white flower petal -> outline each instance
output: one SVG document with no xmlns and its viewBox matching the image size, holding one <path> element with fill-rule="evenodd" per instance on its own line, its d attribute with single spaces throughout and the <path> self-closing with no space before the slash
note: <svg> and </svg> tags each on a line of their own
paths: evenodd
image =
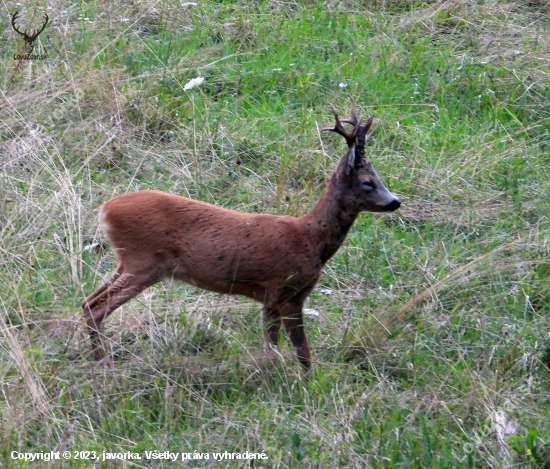
<svg viewBox="0 0 550 469">
<path fill-rule="evenodd" d="M 204 81 L 205 80 L 204 77 L 199 77 L 192 79 L 185 84 L 183 88 L 186 91 L 192 89 L 201 85 Z"/>
</svg>

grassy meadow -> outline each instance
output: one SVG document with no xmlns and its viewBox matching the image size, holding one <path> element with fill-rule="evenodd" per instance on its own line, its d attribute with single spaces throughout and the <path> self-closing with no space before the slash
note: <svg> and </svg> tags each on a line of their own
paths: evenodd
<svg viewBox="0 0 550 469">
<path fill-rule="evenodd" d="M 124 2 L 27 1 L 2 3 L 0 83 L 0 467 L 192 468 L 550 468 L 550 2 L 528 0 L 217 1 L 135 0 Z M 320 130 L 333 124 L 329 103 L 349 117 L 349 94 L 355 98 L 361 116 L 375 115 L 375 127 L 366 150 L 384 184 L 402 200 L 402 208 L 392 215 L 362 214 L 308 300 L 305 321 L 315 366 L 306 380 L 287 339 L 282 340 L 281 364 L 262 363 L 263 341 L 259 304 L 239 297 L 222 296 L 170 281 L 155 285 L 113 313 L 106 323 L 107 364 L 93 364 L 80 304 L 115 269 L 114 255 L 98 227 L 97 207 L 117 194 L 154 188 L 241 211 L 300 216 L 312 209 L 346 145 L 341 137 Z M 58 451 L 140 453 L 142 460 L 97 461 L 78 459 L 27 462 L 11 457 L 16 454 Z M 24 46 L 10 24 L 10 15 L 20 9 L 19 29 L 36 29 L 47 12 L 51 22 L 37 40 L 34 53 L 47 53 L 47 60 L 17 61 L 12 56 Z M 172 461 L 144 458 L 146 451 L 209 454 L 209 458 Z M 213 460 L 213 452 L 264 452 L 268 460 Z"/>
</svg>

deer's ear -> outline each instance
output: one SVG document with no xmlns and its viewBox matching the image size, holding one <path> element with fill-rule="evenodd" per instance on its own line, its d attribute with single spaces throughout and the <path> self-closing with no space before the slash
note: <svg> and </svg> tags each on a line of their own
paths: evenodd
<svg viewBox="0 0 550 469">
<path fill-rule="evenodd" d="M 352 144 L 349 149 L 346 153 L 341 159 L 337 167 L 337 172 L 342 176 L 349 176 L 356 165 L 356 145 Z"/>
<path fill-rule="evenodd" d="M 354 142 L 350 148 L 348 152 L 348 156 L 346 168 L 346 174 L 348 177 L 351 173 L 352 169 L 354 169 L 356 165 L 356 146 Z"/>
</svg>

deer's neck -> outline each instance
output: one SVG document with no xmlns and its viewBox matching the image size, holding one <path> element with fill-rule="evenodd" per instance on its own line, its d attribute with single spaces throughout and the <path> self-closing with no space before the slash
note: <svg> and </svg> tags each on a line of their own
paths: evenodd
<svg viewBox="0 0 550 469">
<path fill-rule="evenodd" d="M 303 217 L 309 232 L 310 240 L 314 243 L 320 254 L 320 258 L 323 265 L 333 256 L 343 243 L 347 234 L 358 215 L 358 211 L 346 206 L 344 199 L 344 190 L 339 183 L 337 175 L 333 174 L 317 203 L 311 211 Z"/>
</svg>

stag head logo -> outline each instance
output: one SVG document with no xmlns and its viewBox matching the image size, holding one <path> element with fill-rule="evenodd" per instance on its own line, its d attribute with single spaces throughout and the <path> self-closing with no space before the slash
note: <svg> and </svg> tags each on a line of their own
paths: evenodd
<svg viewBox="0 0 550 469">
<path fill-rule="evenodd" d="M 31 34 L 27 29 L 23 32 L 18 29 L 16 25 L 16 20 L 19 14 L 19 11 L 17 11 L 13 14 L 11 23 L 13 28 L 18 34 L 22 36 L 25 43 L 27 54 L 31 54 L 34 48 L 34 43 L 45 28 L 48 23 L 49 19 L 48 15 L 44 13 L 45 21 L 42 26 L 40 30 L 31 30 Z"/>
</svg>

